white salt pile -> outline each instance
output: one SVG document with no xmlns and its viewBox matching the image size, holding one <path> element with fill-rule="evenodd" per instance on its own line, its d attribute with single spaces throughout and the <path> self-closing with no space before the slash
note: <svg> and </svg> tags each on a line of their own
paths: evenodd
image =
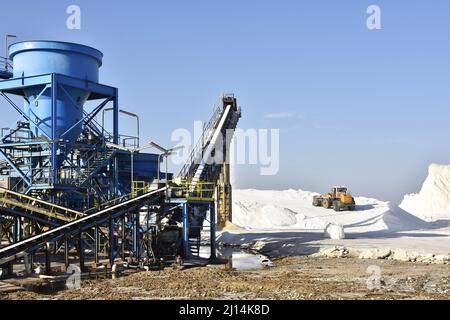
<svg viewBox="0 0 450 320">
<path fill-rule="evenodd" d="M 450 220 L 450 165 L 444 165 L 432 164 L 429 168 L 429 174 L 422 187 L 421 191 L 417 194 L 406 195 L 400 205 L 400 208 L 426 221 Z"/>
<path fill-rule="evenodd" d="M 342 225 L 330 223 L 325 229 L 325 236 L 331 239 L 336 240 L 341 240 L 345 239 L 345 235 L 343 226 Z"/>
<path fill-rule="evenodd" d="M 273 229 L 286 227 L 290 227 L 297 224 L 300 221 L 304 219 L 304 215 L 298 213 L 290 209 L 270 204 L 265 205 L 254 201 L 244 202 L 237 201 L 233 203 L 233 224 L 246 228 L 255 229 Z"/>
<path fill-rule="evenodd" d="M 346 233 L 356 233 L 382 231 L 398 232 L 396 231 L 424 229 L 427 223 L 397 207 L 392 207 L 389 202 L 380 201 L 372 198 L 356 197 L 356 210 L 337 212 L 331 209 L 326 209 L 312 206 L 312 197 L 318 193 L 300 190 L 259 190 L 250 189 L 246 190 L 233 190 L 233 223 L 239 227 L 249 230 L 310 230 L 323 232 L 329 224 L 344 226 Z"/>
</svg>

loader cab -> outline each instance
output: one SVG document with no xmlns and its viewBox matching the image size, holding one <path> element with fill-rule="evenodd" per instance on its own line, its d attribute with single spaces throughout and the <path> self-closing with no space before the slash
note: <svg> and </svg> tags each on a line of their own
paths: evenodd
<svg viewBox="0 0 450 320">
<path fill-rule="evenodd" d="M 331 192 L 334 198 L 337 198 L 340 193 L 347 193 L 347 188 L 345 187 L 333 187 Z"/>
</svg>

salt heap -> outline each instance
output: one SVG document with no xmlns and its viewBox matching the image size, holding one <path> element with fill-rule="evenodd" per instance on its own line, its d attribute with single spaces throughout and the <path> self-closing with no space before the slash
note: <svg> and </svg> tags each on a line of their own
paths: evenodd
<svg viewBox="0 0 450 320">
<path fill-rule="evenodd" d="M 431 164 L 429 168 L 429 174 L 422 187 L 421 191 L 417 194 L 406 195 L 400 205 L 400 208 L 422 219 L 430 222 L 439 220 L 450 219 L 450 165 Z"/>
<path fill-rule="evenodd" d="M 253 229 L 272 229 L 295 226 L 300 221 L 305 218 L 304 215 L 298 213 L 290 209 L 271 204 L 262 204 L 258 202 L 247 202 L 233 201 L 233 223 L 238 226 Z"/>
<path fill-rule="evenodd" d="M 330 223 L 327 226 L 325 229 L 325 236 L 331 239 L 337 240 L 341 240 L 345 239 L 345 234 L 343 225 Z"/>
<path fill-rule="evenodd" d="M 312 202 L 313 196 L 318 193 L 301 190 L 256 190 L 252 189 L 246 190 L 235 190 L 233 192 L 233 223 L 239 227 L 249 230 L 308 230 L 318 232 L 323 232 L 330 228 L 326 233 L 326 237 L 342 239 L 346 236 L 342 227 L 349 233 L 359 232 L 396 231 L 404 229 L 406 224 L 407 230 L 416 229 L 417 224 L 415 220 L 423 221 L 401 210 L 392 210 L 389 203 L 370 198 L 360 197 L 355 198 L 357 206 L 355 211 L 348 211 L 336 212 L 331 209 L 325 209 L 321 207 L 313 207 Z"/>
</svg>

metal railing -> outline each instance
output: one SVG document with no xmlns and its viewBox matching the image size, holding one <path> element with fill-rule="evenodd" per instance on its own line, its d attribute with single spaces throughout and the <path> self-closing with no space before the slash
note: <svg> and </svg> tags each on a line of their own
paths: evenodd
<svg viewBox="0 0 450 320">
<path fill-rule="evenodd" d="M 91 208 L 84 211 L 85 214 L 88 214 L 98 210 L 104 209 L 119 203 L 126 200 L 129 200 L 150 191 L 150 184 L 144 181 L 132 181 L 132 189 L 131 193 L 126 194 L 110 200 L 102 203 L 99 205 Z"/>
<path fill-rule="evenodd" d="M 192 181 L 192 177 L 188 179 L 179 179 L 173 180 L 173 183 L 171 185 L 171 189 L 173 190 L 176 197 L 185 198 L 188 200 L 192 200 L 213 201 L 214 199 L 214 194 L 216 185 L 214 182 L 204 181 L 197 181 L 193 187 Z"/>
<path fill-rule="evenodd" d="M 215 109 L 211 118 L 204 128 L 202 135 L 194 146 L 186 162 L 180 171 L 178 175 L 180 177 L 185 178 L 189 176 L 190 170 L 193 164 L 195 164 L 196 159 L 200 157 L 201 158 L 202 153 L 206 143 L 210 140 L 216 126 L 221 117 L 223 108 L 220 106 Z"/>
<path fill-rule="evenodd" d="M 132 181 L 132 189 L 131 196 L 134 197 L 135 197 L 144 193 L 150 191 L 150 184 L 144 181 Z"/>
</svg>

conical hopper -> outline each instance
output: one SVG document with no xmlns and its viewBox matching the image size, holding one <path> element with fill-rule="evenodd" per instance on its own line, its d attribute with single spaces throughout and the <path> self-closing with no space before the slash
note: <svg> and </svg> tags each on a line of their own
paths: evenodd
<svg viewBox="0 0 450 320">
<path fill-rule="evenodd" d="M 55 73 L 84 80 L 98 82 L 99 70 L 102 63 L 102 53 L 94 48 L 72 43 L 49 41 L 26 41 L 13 44 L 9 47 L 10 57 L 13 62 L 14 78 L 28 77 L 32 76 Z M 82 124 L 80 123 L 69 132 L 63 136 L 66 131 L 73 127 L 83 116 L 83 107 L 89 96 L 90 91 L 66 86 L 62 88 L 57 88 L 56 124 L 56 139 L 62 139 L 69 142 L 75 142 L 82 132 Z M 25 112 L 37 125 L 31 124 L 31 129 L 36 136 L 41 136 L 44 131 L 50 138 L 52 134 L 52 123 L 51 90 L 47 89 L 42 95 L 38 97 L 43 88 L 42 86 L 34 86 L 23 89 L 29 103 L 25 103 Z"/>
</svg>

